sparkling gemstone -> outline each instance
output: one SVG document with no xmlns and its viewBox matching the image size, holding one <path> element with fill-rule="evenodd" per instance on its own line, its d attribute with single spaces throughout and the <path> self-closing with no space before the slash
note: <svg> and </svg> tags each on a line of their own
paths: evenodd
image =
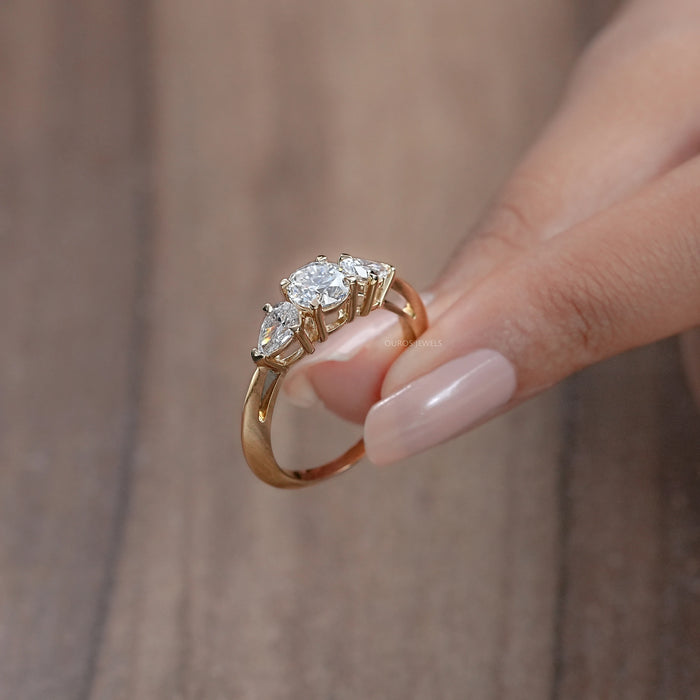
<svg viewBox="0 0 700 700">
<path fill-rule="evenodd" d="M 385 263 L 378 262 L 352 257 L 345 257 L 340 260 L 339 265 L 345 274 L 349 276 L 355 276 L 361 282 L 366 281 L 370 276 L 370 272 L 375 272 L 380 280 L 384 279 L 390 270 L 390 266 Z"/>
<path fill-rule="evenodd" d="M 294 331 L 300 327 L 301 323 L 300 313 L 296 307 L 287 300 L 274 306 L 266 315 L 262 323 L 259 336 L 258 349 L 266 356 L 274 355 L 286 346 L 294 336 Z"/>
<path fill-rule="evenodd" d="M 288 298 L 300 307 L 310 308 L 313 301 L 318 298 L 322 308 L 326 309 L 335 306 L 345 300 L 349 294 L 349 287 L 344 278 L 344 273 L 337 264 L 324 261 L 316 261 L 308 264 L 295 271 L 289 278 L 289 285 L 287 289 Z"/>
</svg>

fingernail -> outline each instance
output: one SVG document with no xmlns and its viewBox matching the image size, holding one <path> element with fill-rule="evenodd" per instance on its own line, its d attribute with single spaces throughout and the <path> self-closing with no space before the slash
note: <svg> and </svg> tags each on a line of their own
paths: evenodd
<svg viewBox="0 0 700 700">
<path fill-rule="evenodd" d="M 377 403 L 369 412 L 365 423 L 364 436 L 367 456 L 376 465 L 385 465 L 423 451 L 462 433 L 509 401 L 516 389 L 516 375 L 513 366 L 504 356 L 493 350 L 483 349 L 452 360 L 410 383 L 400 390 Z"/>
<path fill-rule="evenodd" d="M 346 362 L 352 359 L 369 343 L 378 338 L 385 336 L 392 325 L 398 325 L 397 317 L 393 312 L 378 309 L 365 318 L 358 318 L 351 324 L 330 335 L 327 341 L 316 344 L 314 353 L 307 356 L 290 370 L 283 386 L 283 391 L 291 404 L 308 409 L 318 401 L 308 374 L 309 368 L 324 362 Z M 425 305 L 434 297 L 431 293 L 420 294 Z"/>
</svg>

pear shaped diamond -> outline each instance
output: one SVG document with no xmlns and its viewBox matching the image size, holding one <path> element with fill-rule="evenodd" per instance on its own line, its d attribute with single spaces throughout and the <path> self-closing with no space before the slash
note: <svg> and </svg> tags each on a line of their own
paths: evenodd
<svg viewBox="0 0 700 700">
<path fill-rule="evenodd" d="M 259 336 L 258 349 L 264 356 L 268 357 L 275 354 L 284 348 L 294 338 L 294 332 L 301 327 L 301 318 L 298 309 L 287 300 L 272 307 L 267 313 L 262 323 Z"/>
</svg>

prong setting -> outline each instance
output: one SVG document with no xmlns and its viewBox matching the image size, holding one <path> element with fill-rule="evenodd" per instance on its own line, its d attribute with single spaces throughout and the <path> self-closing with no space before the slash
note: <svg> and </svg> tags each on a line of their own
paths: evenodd
<svg viewBox="0 0 700 700">
<path fill-rule="evenodd" d="M 374 303 L 378 288 L 379 278 L 376 272 L 371 271 L 368 280 L 365 285 L 364 293 L 364 297 L 360 313 L 361 316 L 365 316 L 369 314 Z"/>
<path fill-rule="evenodd" d="M 328 336 L 323 309 L 321 305 L 320 300 L 316 297 L 311 303 L 311 310 L 317 332 L 319 342 L 324 342 Z"/>
<path fill-rule="evenodd" d="M 312 341 L 309 337 L 304 328 L 303 327 L 295 331 L 295 336 L 301 346 L 307 354 L 312 354 L 315 350 L 315 348 Z"/>
<path fill-rule="evenodd" d="M 346 321 L 351 322 L 355 317 L 357 309 L 358 297 L 358 284 L 357 279 L 354 277 L 348 277 L 347 280 L 350 286 L 350 293 L 346 305 Z"/>
</svg>

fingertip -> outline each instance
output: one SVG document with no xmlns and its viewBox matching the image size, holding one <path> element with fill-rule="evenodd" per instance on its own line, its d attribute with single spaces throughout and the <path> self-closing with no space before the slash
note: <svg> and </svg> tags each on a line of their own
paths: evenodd
<svg viewBox="0 0 700 700">
<path fill-rule="evenodd" d="M 385 420 L 376 420 L 377 413 L 381 415 L 383 410 L 382 406 L 387 400 L 383 400 L 372 406 L 367 414 L 364 425 L 364 435 L 365 453 L 368 460 L 376 466 L 381 467 L 390 465 L 407 456 L 402 450 L 400 440 L 387 440 Z"/>
<path fill-rule="evenodd" d="M 311 382 L 307 372 L 296 372 L 293 376 L 289 376 L 283 385 L 284 394 L 291 404 L 299 408 L 311 408 L 315 406 L 319 403 L 319 398 Z"/>
<path fill-rule="evenodd" d="M 325 407 L 343 419 L 359 424 L 363 423 L 369 410 L 380 398 L 380 389 L 386 369 L 394 357 L 375 348 L 368 348 L 362 350 L 349 360 L 341 362 L 323 362 L 309 368 L 307 374 L 310 385 Z"/>
</svg>

